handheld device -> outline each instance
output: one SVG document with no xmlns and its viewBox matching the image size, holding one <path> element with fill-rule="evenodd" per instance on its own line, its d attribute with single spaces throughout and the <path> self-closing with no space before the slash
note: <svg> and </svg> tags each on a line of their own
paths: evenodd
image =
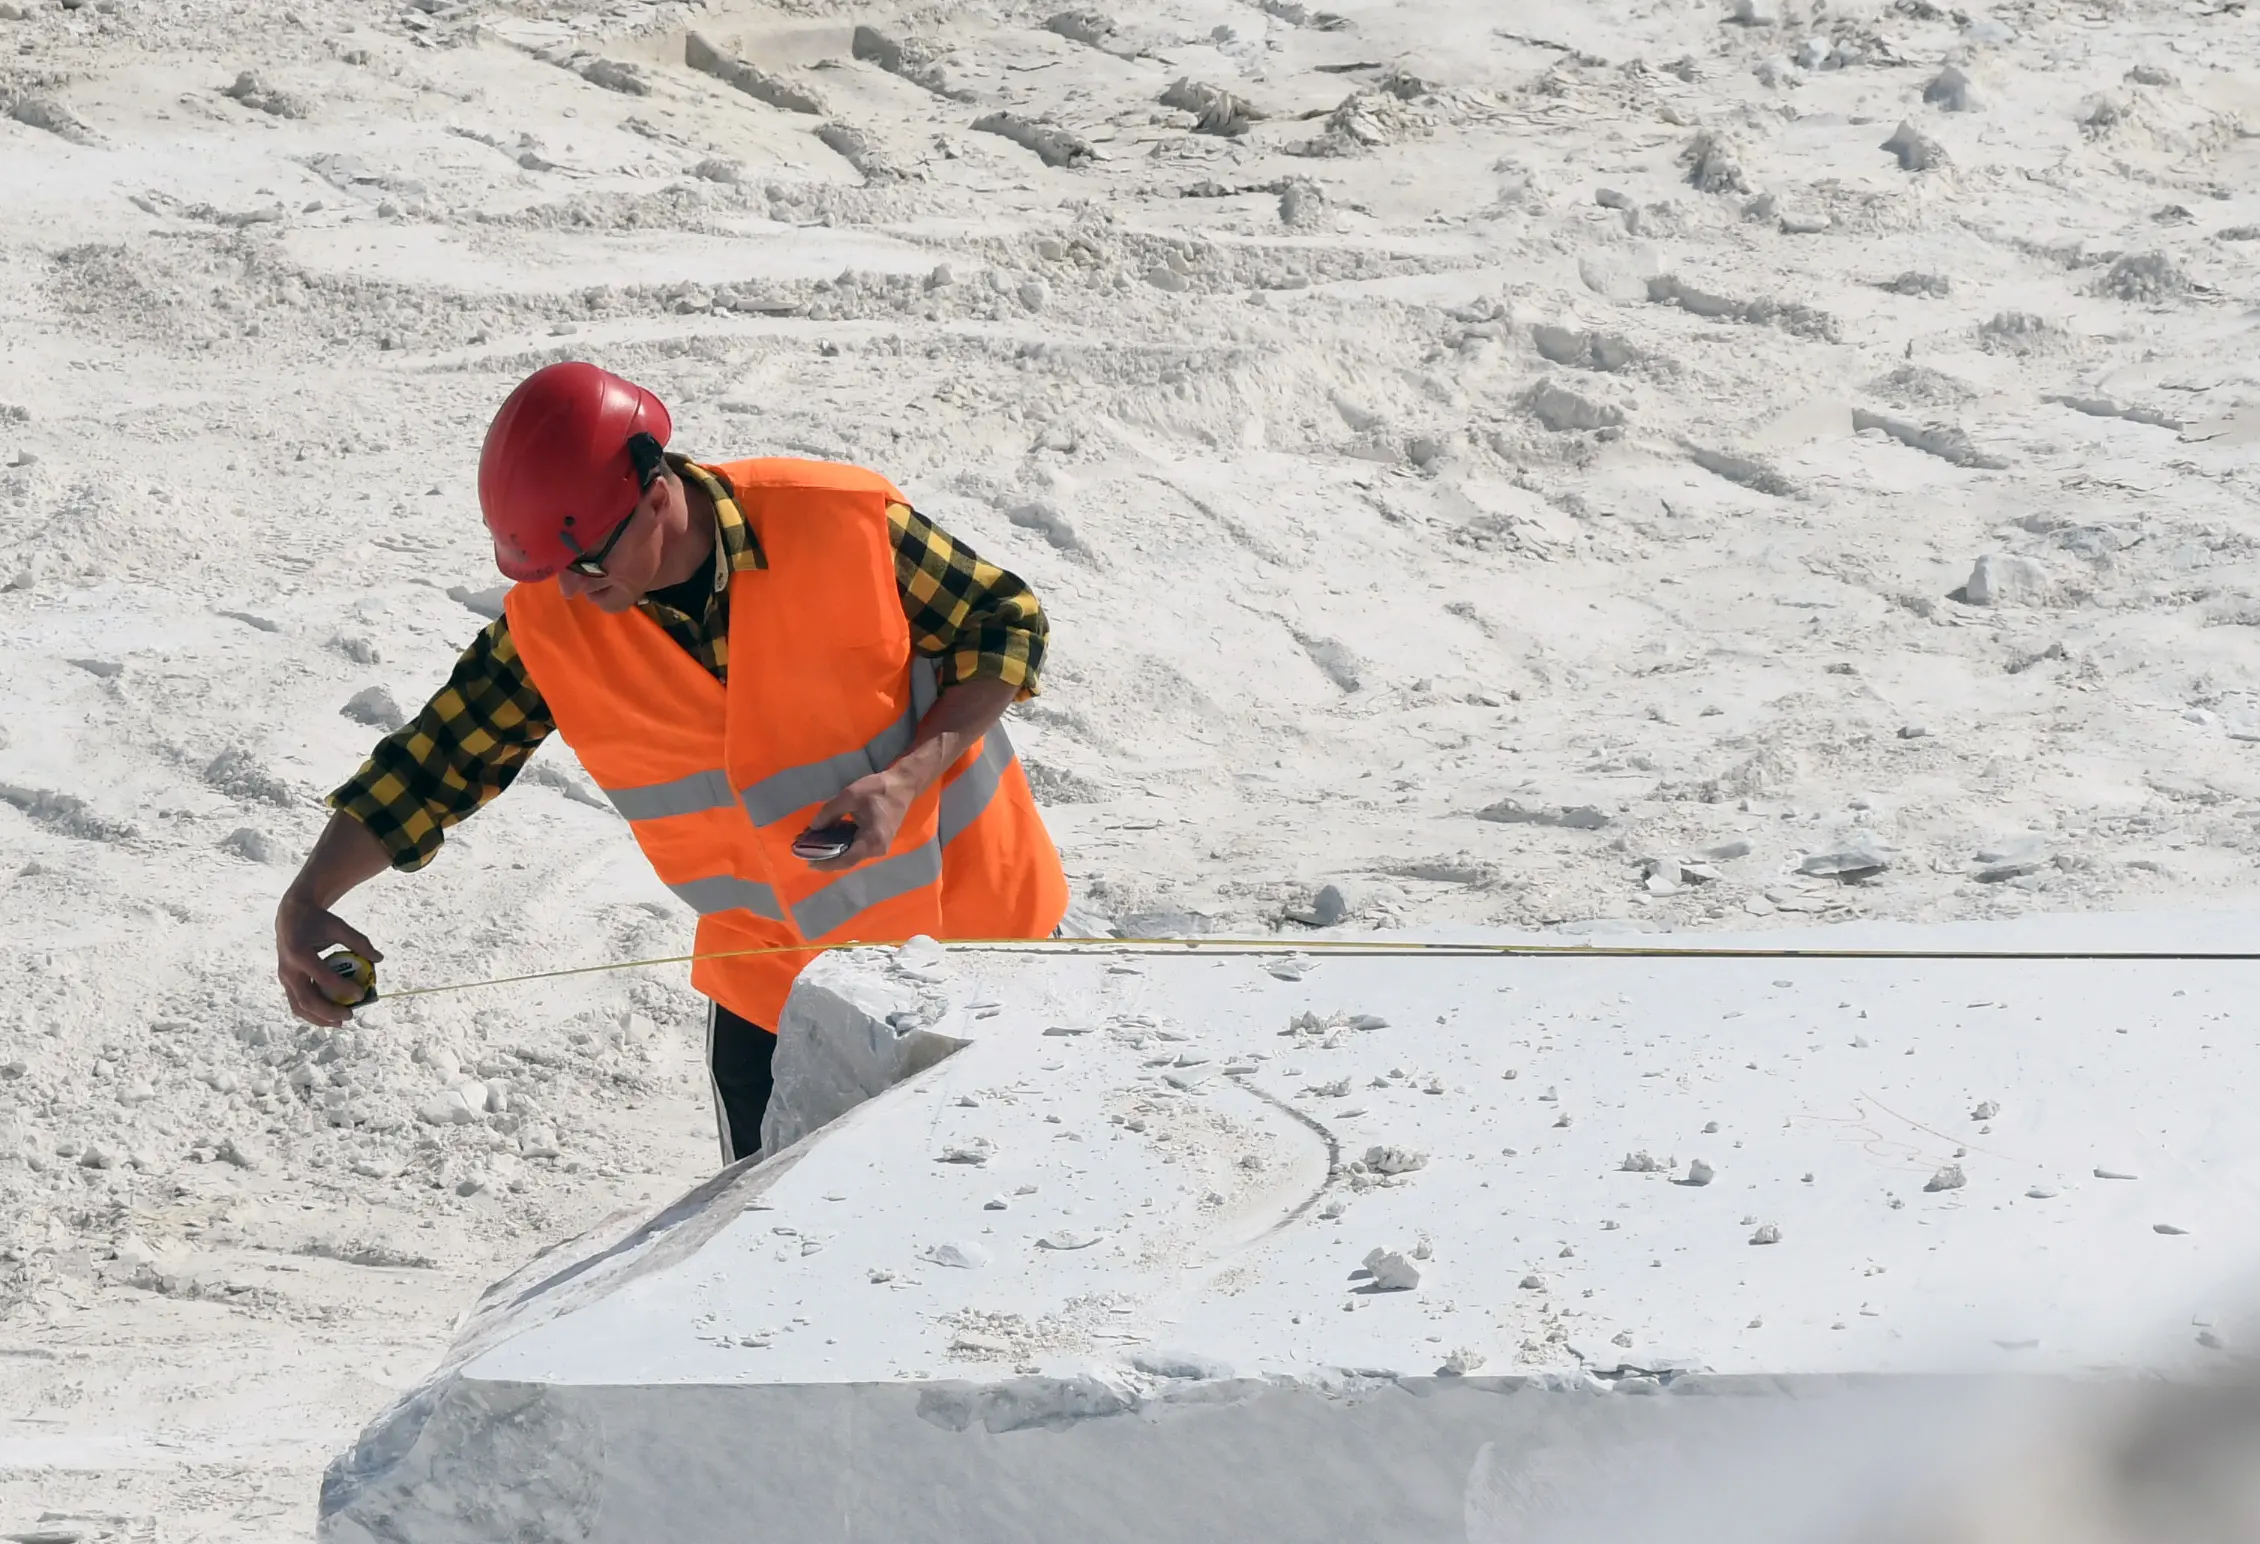
<svg viewBox="0 0 2260 1544">
<path fill-rule="evenodd" d="M 853 844 L 857 836 L 857 827 L 853 821 L 844 818 L 826 826 L 806 830 L 793 840 L 792 849 L 794 855 L 808 861 L 824 861 L 842 856 Z"/>
</svg>

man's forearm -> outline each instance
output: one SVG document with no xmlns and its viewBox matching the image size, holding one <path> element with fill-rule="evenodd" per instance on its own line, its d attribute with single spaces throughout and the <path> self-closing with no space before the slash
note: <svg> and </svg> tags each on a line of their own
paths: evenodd
<svg viewBox="0 0 2260 1544">
<path fill-rule="evenodd" d="M 359 820 L 341 811 L 335 811 L 289 887 L 287 898 L 327 912 L 347 893 L 392 866 L 390 854 L 374 834 Z"/>
<path fill-rule="evenodd" d="M 1005 710 L 1015 701 L 1019 690 L 1016 684 L 985 677 L 963 681 L 945 689 L 920 721 L 910 748 L 888 770 L 902 779 L 912 797 L 937 781 L 945 771 L 1000 720 Z"/>
</svg>

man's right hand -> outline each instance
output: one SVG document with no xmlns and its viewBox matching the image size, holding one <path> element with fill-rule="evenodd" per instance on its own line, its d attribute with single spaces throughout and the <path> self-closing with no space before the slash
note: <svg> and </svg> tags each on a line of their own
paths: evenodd
<svg viewBox="0 0 2260 1544">
<path fill-rule="evenodd" d="M 293 893 L 286 893 L 278 907 L 275 923 L 278 975 L 296 1018 L 334 1029 L 350 1021 L 352 1009 L 333 1000 L 324 987 L 337 985 L 339 978 L 320 961 L 323 951 L 341 944 L 375 963 L 384 957 L 364 935 L 332 912 L 313 906 Z"/>
<path fill-rule="evenodd" d="M 375 963 L 383 958 L 366 937 L 329 910 L 345 893 L 389 867 L 388 853 L 358 820 L 336 811 L 278 905 L 275 923 L 278 975 L 293 1013 L 303 1021 L 336 1029 L 351 1019 L 351 1009 L 334 1001 L 323 988 L 339 979 L 320 962 L 321 951 L 342 944 Z"/>
</svg>

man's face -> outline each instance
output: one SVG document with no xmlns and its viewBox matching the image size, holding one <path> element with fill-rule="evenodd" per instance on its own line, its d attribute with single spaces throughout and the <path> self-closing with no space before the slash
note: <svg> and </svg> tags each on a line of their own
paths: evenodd
<svg viewBox="0 0 2260 1544">
<path fill-rule="evenodd" d="M 615 615 L 631 609 L 652 586 L 664 552 L 664 529 L 675 510 L 674 478 L 664 475 L 644 494 L 603 561 L 604 577 L 591 577 L 568 567 L 556 575 L 561 593 L 568 598 L 585 596 L 602 612 Z"/>
</svg>

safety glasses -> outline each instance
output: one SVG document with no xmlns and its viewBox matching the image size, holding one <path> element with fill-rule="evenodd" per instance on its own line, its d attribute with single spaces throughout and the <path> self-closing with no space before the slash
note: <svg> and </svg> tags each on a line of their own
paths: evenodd
<svg viewBox="0 0 2260 1544">
<path fill-rule="evenodd" d="M 600 579 L 607 577 L 604 564 L 641 507 L 642 503 L 664 468 L 663 448 L 658 440 L 649 434 L 639 432 L 629 438 L 626 447 L 639 481 L 639 492 L 637 501 L 596 550 L 572 561 L 566 566 L 581 576 Z"/>
</svg>

